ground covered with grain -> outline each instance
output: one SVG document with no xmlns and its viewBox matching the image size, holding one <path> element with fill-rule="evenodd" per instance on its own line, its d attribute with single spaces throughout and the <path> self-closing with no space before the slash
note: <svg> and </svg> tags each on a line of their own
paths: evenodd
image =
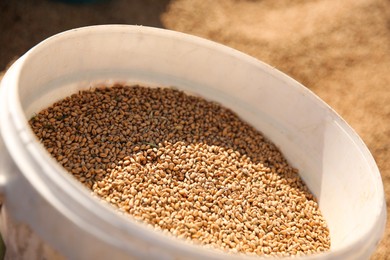
<svg viewBox="0 0 390 260">
<path fill-rule="evenodd" d="M 98 195 L 132 216 L 180 238 L 228 251 L 262 255 L 285 255 L 308 254 L 326 251 L 330 246 L 329 230 L 313 196 L 300 178 L 297 170 L 289 166 L 280 151 L 258 131 L 243 121 L 232 111 L 216 103 L 170 88 L 150 88 L 138 86 L 127 87 L 118 85 L 111 88 L 100 88 L 81 92 L 58 102 L 31 118 L 30 123 L 34 132 L 53 157 L 80 181 Z"/>
</svg>

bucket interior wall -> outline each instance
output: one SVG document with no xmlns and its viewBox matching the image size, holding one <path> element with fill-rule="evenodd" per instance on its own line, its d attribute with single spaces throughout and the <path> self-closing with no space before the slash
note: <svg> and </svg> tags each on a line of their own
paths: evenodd
<svg viewBox="0 0 390 260">
<path fill-rule="evenodd" d="M 200 95 L 208 99 L 216 101 L 232 109 L 242 118 L 254 126 L 279 147 L 290 163 L 299 170 L 301 175 L 311 190 L 319 200 L 321 210 L 327 221 L 331 232 L 332 251 L 347 246 L 365 234 L 370 227 L 363 223 L 369 223 L 380 214 L 380 206 L 370 203 L 380 188 L 376 177 L 364 173 L 375 171 L 374 165 L 367 149 L 362 149 L 358 138 L 332 110 L 298 83 L 268 66 L 228 48 L 221 49 L 211 43 L 206 46 L 195 38 L 180 38 L 175 34 L 163 36 L 158 32 L 151 30 L 149 35 L 130 31 L 126 33 L 116 32 L 114 28 L 109 32 L 90 33 L 82 37 L 54 38 L 45 44 L 45 48 L 37 47 L 34 51 L 27 54 L 28 58 L 20 76 L 18 92 L 27 127 L 27 120 L 35 113 L 64 97 L 100 83 L 125 82 L 141 83 L 145 85 L 172 86 Z"/>
</svg>

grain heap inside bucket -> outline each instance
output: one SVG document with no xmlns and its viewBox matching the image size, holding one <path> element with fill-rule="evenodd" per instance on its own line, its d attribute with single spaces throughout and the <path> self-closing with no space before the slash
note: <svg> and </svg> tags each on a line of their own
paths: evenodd
<svg viewBox="0 0 390 260">
<path fill-rule="evenodd" d="M 34 132 L 52 156 L 82 183 L 102 198 L 134 217 L 168 233 L 195 243 L 232 252 L 263 255 L 285 255 L 308 254 L 330 250 L 329 230 L 315 199 L 301 179 L 297 170 L 291 167 L 277 148 L 259 132 L 228 109 L 216 103 L 169 88 L 153 88 L 134 86 L 115 85 L 80 92 L 57 102 L 32 117 L 29 122 Z"/>
</svg>

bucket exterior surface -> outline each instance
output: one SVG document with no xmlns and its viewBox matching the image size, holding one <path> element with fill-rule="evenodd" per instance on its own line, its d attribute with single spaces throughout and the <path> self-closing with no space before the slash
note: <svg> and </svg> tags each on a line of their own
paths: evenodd
<svg viewBox="0 0 390 260">
<path fill-rule="evenodd" d="M 227 259 L 225 254 L 189 244 L 162 234 L 120 215 L 93 196 L 54 161 L 33 134 L 27 122 L 34 113 L 77 91 L 101 84 L 121 82 L 155 86 L 172 86 L 220 103 L 236 112 L 240 117 L 258 129 L 269 139 L 278 146 L 291 165 L 299 169 L 302 177 L 319 202 L 320 208 L 329 225 L 332 245 L 330 252 L 293 259 L 369 259 L 383 233 L 386 219 L 386 208 L 381 177 L 372 155 L 357 134 L 327 105 L 302 85 L 275 69 L 251 57 L 225 46 L 193 36 L 167 30 L 137 26 L 119 25 L 80 28 L 56 35 L 42 42 L 24 55 L 8 70 L 1 83 L 0 92 L 0 190 L 3 202 L 0 225 L 9 258 L 18 257 L 24 259 L 58 258 L 79 259 Z M 243 259 L 243 256 L 232 255 L 231 259 Z"/>
</svg>

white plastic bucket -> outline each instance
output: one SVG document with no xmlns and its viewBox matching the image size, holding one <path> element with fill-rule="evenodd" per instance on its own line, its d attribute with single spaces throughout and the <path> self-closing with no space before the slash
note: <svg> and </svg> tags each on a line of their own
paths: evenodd
<svg viewBox="0 0 390 260">
<path fill-rule="evenodd" d="M 329 225 L 332 245 L 330 252 L 303 257 L 305 259 L 368 259 L 384 232 L 386 209 L 383 188 L 380 173 L 368 149 L 356 133 L 327 105 L 302 85 L 273 68 L 251 57 L 232 49 L 204 39 L 172 31 L 138 26 L 112 25 L 89 27 L 68 31 L 47 39 L 22 56 L 7 72 L 1 83 L 0 110 L 1 147 L 0 168 L 0 185 L 3 201 L 1 212 L 1 229 L 7 249 L 8 256 L 29 259 L 62 257 L 72 259 L 126 259 L 130 257 L 146 259 L 226 259 L 228 255 L 188 244 L 155 231 L 119 215 L 95 198 L 56 163 L 35 137 L 26 122 L 35 112 L 70 94 L 103 82 L 130 82 L 148 85 L 171 86 L 197 93 L 208 99 L 216 101 L 234 110 L 237 114 L 260 130 L 279 147 L 292 165 L 297 168 L 311 190 L 319 200 L 320 207 Z"/>
</svg>

